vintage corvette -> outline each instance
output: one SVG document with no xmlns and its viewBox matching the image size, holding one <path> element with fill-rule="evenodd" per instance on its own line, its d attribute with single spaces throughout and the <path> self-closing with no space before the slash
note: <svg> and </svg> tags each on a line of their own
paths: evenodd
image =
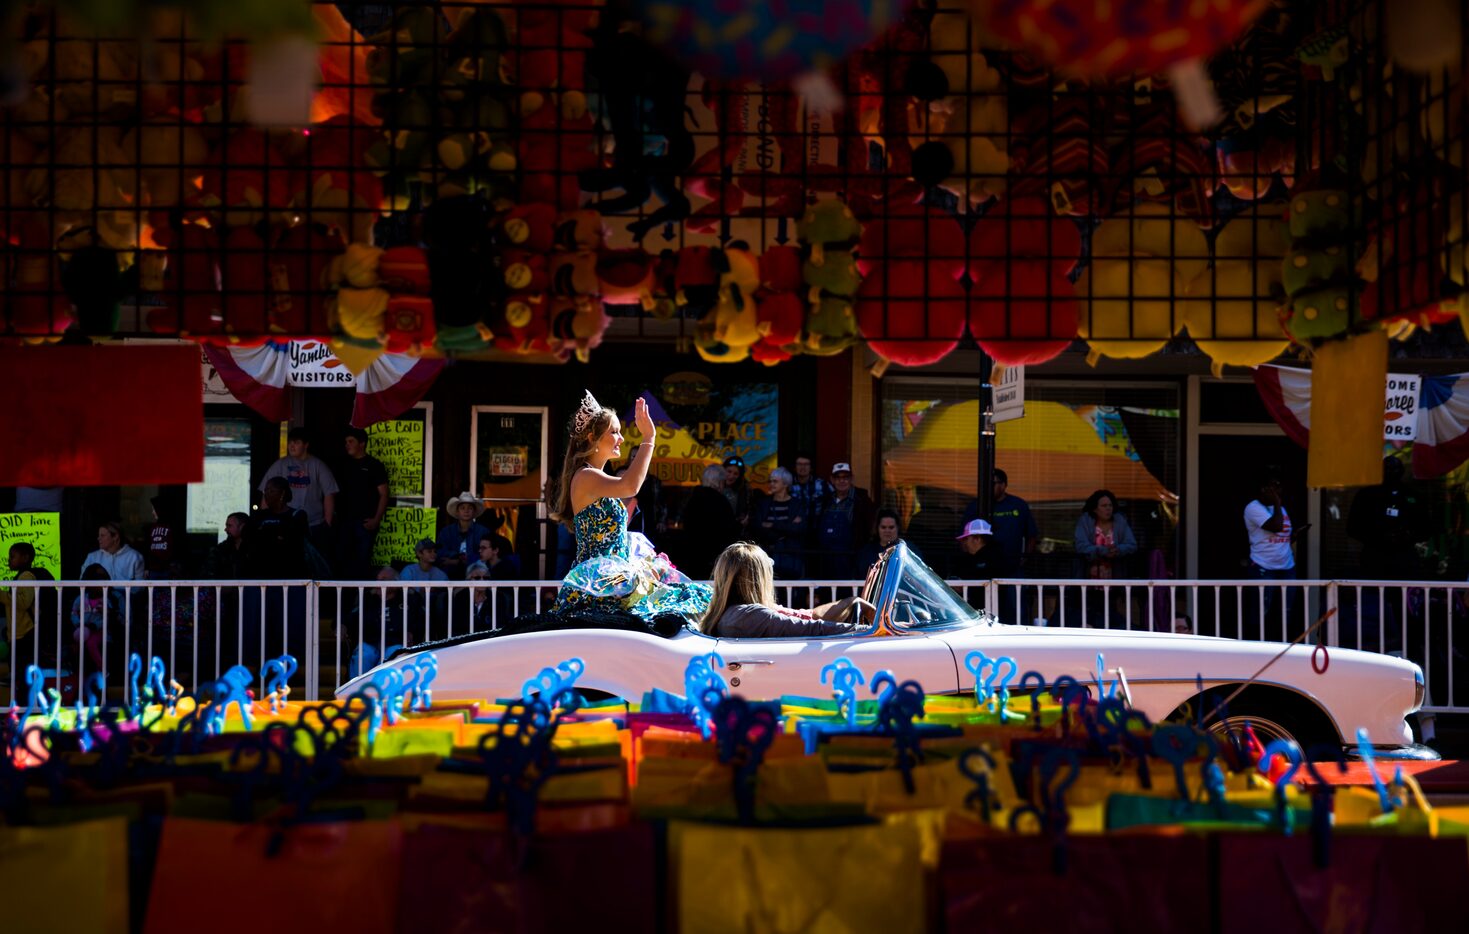
<svg viewBox="0 0 1469 934">
<path fill-rule="evenodd" d="M 1361 728 L 1378 757 L 1437 758 L 1433 750 L 1414 744 L 1406 717 L 1419 709 L 1426 694 L 1422 670 L 1410 661 L 1368 652 L 1332 648 L 1324 673 L 1312 667 L 1313 646 L 1258 642 L 1144 631 L 1009 625 L 971 608 L 900 541 L 870 571 L 862 595 L 877 608 L 874 619 L 854 633 L 831 637 L 734 639 L 710 637 L 684 625 L 664 636 L 645 628 L 556 628 L 551 630 L 486 633 L 403 650 L 378 668 L 412 664 L 416 654 L 434 650 L 439 666 L 434 688 L 439 696 L 505 697 L 517 695 L 526 679 L 542 667 L 576 655 L 587 663 L 577 686 L 634 701 L 653 688 L 682 694 L 685 667 L 695 656 L 718 652 L 731 690 L 750 699 L 825 695 L 819 672 L 836 658 L 845 657 L 866 673 L 889 668 L 900 679 L 916 679 L 928 694 L 949 694 L 973 690 L 976 677 L 965 662 L 971 652 L 1014 658 L 1018 673 L 1036 670 L 1050 681 L 1063 674 L 1094 685 L 1100 653 L 1106 679 L 1123 683 L 1132 705 L 1156 722 L 1237 693 L 1210 727 L 1218 731 L 1250 724 L 1262 742 L 1289 737 L 1310 751 L 1326 746 L 1355 753 Z M 346 697 L 368 685 L 377 668 L 341 685 L 336 695 Z"/>
</svg>

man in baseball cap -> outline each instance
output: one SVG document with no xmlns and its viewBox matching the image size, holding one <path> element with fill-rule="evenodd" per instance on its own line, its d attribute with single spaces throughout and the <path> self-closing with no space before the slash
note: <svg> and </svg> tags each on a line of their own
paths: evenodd
<svg viewBox="0 0 1469 934">
<path fill-rule="evenodd" d="M 872 534 L 874 507 L 867 491 L 854 486 L 852 468 L 850 462 L 836 462 L 831 469 L 831 489 L 825 496 L 818 512 L 816 527 L 816 541 L 819 575 L 824 578 L 840 580 L 862 575 L 866 568 L 854 568 L 856 553 Z"/>
<path fill-rule="evenodd" d="M 974 519 L 967 523 L 956 538 L 962 552 L 956 563 L 956 572 L 962 580 L 987 580 L 995 577 L 1001 564 L 1001 546 L 995 541 L 993 530 L 989 522 L 983 519 Z"/>
</svg>

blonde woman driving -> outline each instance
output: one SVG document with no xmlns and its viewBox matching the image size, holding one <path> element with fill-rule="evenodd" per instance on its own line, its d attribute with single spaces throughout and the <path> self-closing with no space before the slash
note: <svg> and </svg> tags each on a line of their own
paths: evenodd
<svg viewBox="0 0 1469 934">
<path fill-rule="evenodd" d="M 851 597 L 804 611 L 779 606 L 775 601 L 772 558 L 757 545 L 737 542 L 725 549 L 716 562 L 713 573 L 713 598 L 699 625 L 703 633 L 722 638 L 797 637 L 846 634 L 870 623 L 875 611 L 872 605 L 858 597 Z"/>
</svg>

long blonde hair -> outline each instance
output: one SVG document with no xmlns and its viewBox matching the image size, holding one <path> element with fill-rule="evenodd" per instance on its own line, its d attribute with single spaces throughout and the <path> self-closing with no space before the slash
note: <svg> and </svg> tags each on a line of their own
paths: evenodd
<svg viewBox="0 0 1469 934">
<path fill-rule="evenodd" d="M 588 459 L 599 441 L 610 427 L 614 412 L 610 409 L 602 407 L 588 419 L 579 436 L 575 429 L 575 416 L 569 432 L 568 442 L 558 482 L 553 489 L 551 518 L 574 532 L 574 518 L 575 512 L 571 497 L 572 480 L 577 471 L 588 464 Z"/>
<path fill-rule="evenodd" d="M 738 542 L 727 547 L 718 558 L 713 570 L 713 596 L 709 606 L 699 623 L 700 630 L 707 634 L 713 634 L 727 607 L 749 604 L 775 607 L 773 561 L 761 547 L 750 543 Z"/>
</svg>

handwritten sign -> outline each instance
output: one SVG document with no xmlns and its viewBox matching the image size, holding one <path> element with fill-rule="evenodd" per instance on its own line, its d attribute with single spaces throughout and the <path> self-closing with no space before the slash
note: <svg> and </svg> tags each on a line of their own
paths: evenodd
<svg viewBox="0 0 1469 934">
<path fill-rule="evenodd" d="M 369 438 L 368 453 L 383 463 L 388 475 L 389 491 L 392 496 L 412 499 L 423 497 L 425 454 L 425 423 L 421 420 L 404 419 L 380 422 L 366 428 Z"/>
<path fill-rule="evenodd" d="M 1386 387 L 1384 434 L 1384 441 L 1412 441 L 1416 439 L 1418 415 L 1418 405 L 1421 377 L 1416 375 L 1389 374 Z"/>
<path fill-rule="evenodd" d="M 19 542 L 29 542 L 35 549 L 34 566 L 46 569 L 57 579 L 61 579 L 60 513 L 13 513 L 0 515 L 0 557 L 8 557 L 10 545 Z M 7 572 L 6 577 L 14 576 Z"/>
<path fill-rule="evenodd" d="M 186 522 L 189 533 L 209 533 L 222 540 L 224 526 L 229 514 L 236 512 L 248 513 L 251 505 L 251 473 L 249 457 L 207 457 L 204 461 L 204 482 L 188 484 L 187 491 Z"/>
<path fill-rule="evenodd" d="M 435 528 L 436 508 L 392 507 L 387 509 L 374 543 L 372 561 L 373 565 L 388 565 L 396 561 L 416 561 L 415 544 L 423 538 L 435 539 Z"/>
</svg>

